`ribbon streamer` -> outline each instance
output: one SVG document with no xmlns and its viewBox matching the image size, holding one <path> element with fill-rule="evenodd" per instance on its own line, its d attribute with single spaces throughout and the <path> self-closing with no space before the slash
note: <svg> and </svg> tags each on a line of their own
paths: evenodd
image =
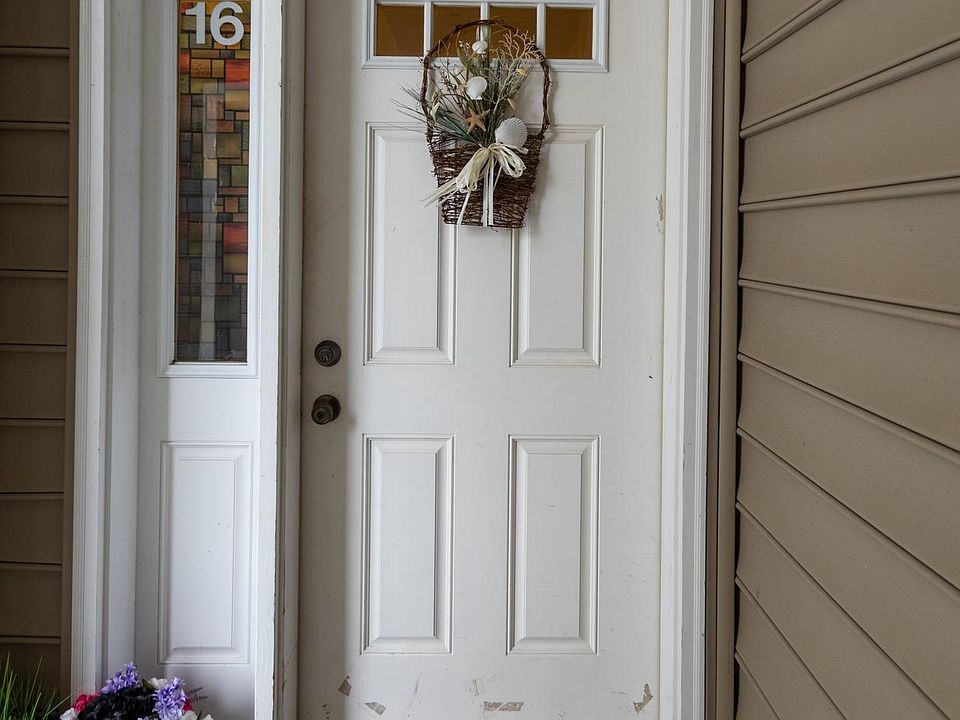
<svg viewBox="0 0 960 720">
<path fill-rule="evenodd" d="M 461 224 L 472 192 L 476 191 L 480 180 L 484 178 L 482 222 L 484 226 L 494 226 L 494 190 L 500 176 L 501 172 L 513 178 L 520 177 L 524 171 L 526 166 L 518 154 L 527 152 L 522 148 L 515 148 L 499 142 L 495 142 L 487 146 L 481 146 L 464 166 L 457 176 L 439 187 L 423 200 L 425 205 L 441 201 L 445 198 L 458 192 L 466 193 L 457 224 Z"/>
</svg>

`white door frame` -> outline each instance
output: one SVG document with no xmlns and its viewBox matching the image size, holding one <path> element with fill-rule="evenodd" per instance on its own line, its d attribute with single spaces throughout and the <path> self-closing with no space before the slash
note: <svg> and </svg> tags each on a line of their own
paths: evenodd
<svg viewBox="0 0 960 720">
<path fill-rule="evenodd" d="M 669 0 L 665 225 L 661 527 L 660 718 L 705 718 L 705 577 L 709 323 L 713 29 L 713 0 Z"/>
<path fill-rule="evenodd" d="M 129 301 L 138 296 L 138 254 L 130 240 L 139 228 L 139 161 L 129 152 L 139 146 L 139 45 L 133 36 L 137 18 L 116 19 L 114 0 L 79 0 L 79 172 L 77 366 L 72 664 L 74 689 L 95 687 L 108 668 L 132 656 L 134 625 L 129 599 L 134 574 L 128 542 L 135 542 L 137 416 L 136 375 L 130 371 L 129 353 L 136 353 L 137 321 Z M 660 671 L 659 704 L 661 719 L 703 718 L 707 359 L 709 274 L 710 168 L 713 0 L 669 0 L 664 294 Z M 281 331 L 278 506 L 279 538 L 263 537 L 255 555 L 273 554 L 277 570 L 275 623 L 258 621 L 258 641 L 276 644 L 276 670 L 272 682 L 265 667 L 258 676 L 257 718 L 296 718 L 300 383 L 300 297 L 304 0 L 284 0 L 283 116 L 282 239 Z"/>
</svg>

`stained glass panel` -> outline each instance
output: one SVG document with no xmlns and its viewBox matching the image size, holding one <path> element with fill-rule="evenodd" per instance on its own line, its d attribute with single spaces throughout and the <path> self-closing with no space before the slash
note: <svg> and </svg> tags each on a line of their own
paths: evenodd
<svg viewBox="0 0 960 720">
<path fill-rule="evenodd" d="M 176 300 L 176 335 L 175 358 L 179 362 L 215 361 L 245 362 L 247 357 L 248 241 L 250 120 L 250 43 L 251 17 L 249 0 L 237 2 L 179 2 L 178 145 Z"/>
</svg>

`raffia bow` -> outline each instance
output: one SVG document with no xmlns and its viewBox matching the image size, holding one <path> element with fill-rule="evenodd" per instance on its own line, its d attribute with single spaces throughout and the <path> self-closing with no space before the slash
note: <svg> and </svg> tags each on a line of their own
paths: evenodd
<svg viewBox="0 0 960 720">
<path fill-rule="evenodd" d="M 518 153 L 525 153 L 526 149 L 513 147 L 502 143 L 495 142 L 487 146 L 481 146 L 464 166 L 457 176 L 439 187 L 423 200 L 425 205 L 441 201 L 447 197 L 458 192 L 466 193 L 457 224 L 461 224 L 472 192 L 476 192 L 480 179 L 484 180 L 482 217 L 484 226 L 494 226 L 494 190 L 499 179 L 501 172 L 513 178 L 519 178 L 527 168 Z"/>
</svg>

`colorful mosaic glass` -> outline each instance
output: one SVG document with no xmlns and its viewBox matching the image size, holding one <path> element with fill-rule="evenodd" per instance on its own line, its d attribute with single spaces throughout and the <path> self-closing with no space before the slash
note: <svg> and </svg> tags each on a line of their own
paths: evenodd
<svg viewBox="0 0 960 720">
<path fill-rule="evenodd" d="M 249 153 L 250 145 L 250 0 L 237 2 L 179 2 L 178 22 L 179 36 L 177 239 L 176 292 L 176 362 L 217 361 L 246 362 L 247 352 Z M 239 20 L 222 22 L 232 15 Z"/>
</svg>

